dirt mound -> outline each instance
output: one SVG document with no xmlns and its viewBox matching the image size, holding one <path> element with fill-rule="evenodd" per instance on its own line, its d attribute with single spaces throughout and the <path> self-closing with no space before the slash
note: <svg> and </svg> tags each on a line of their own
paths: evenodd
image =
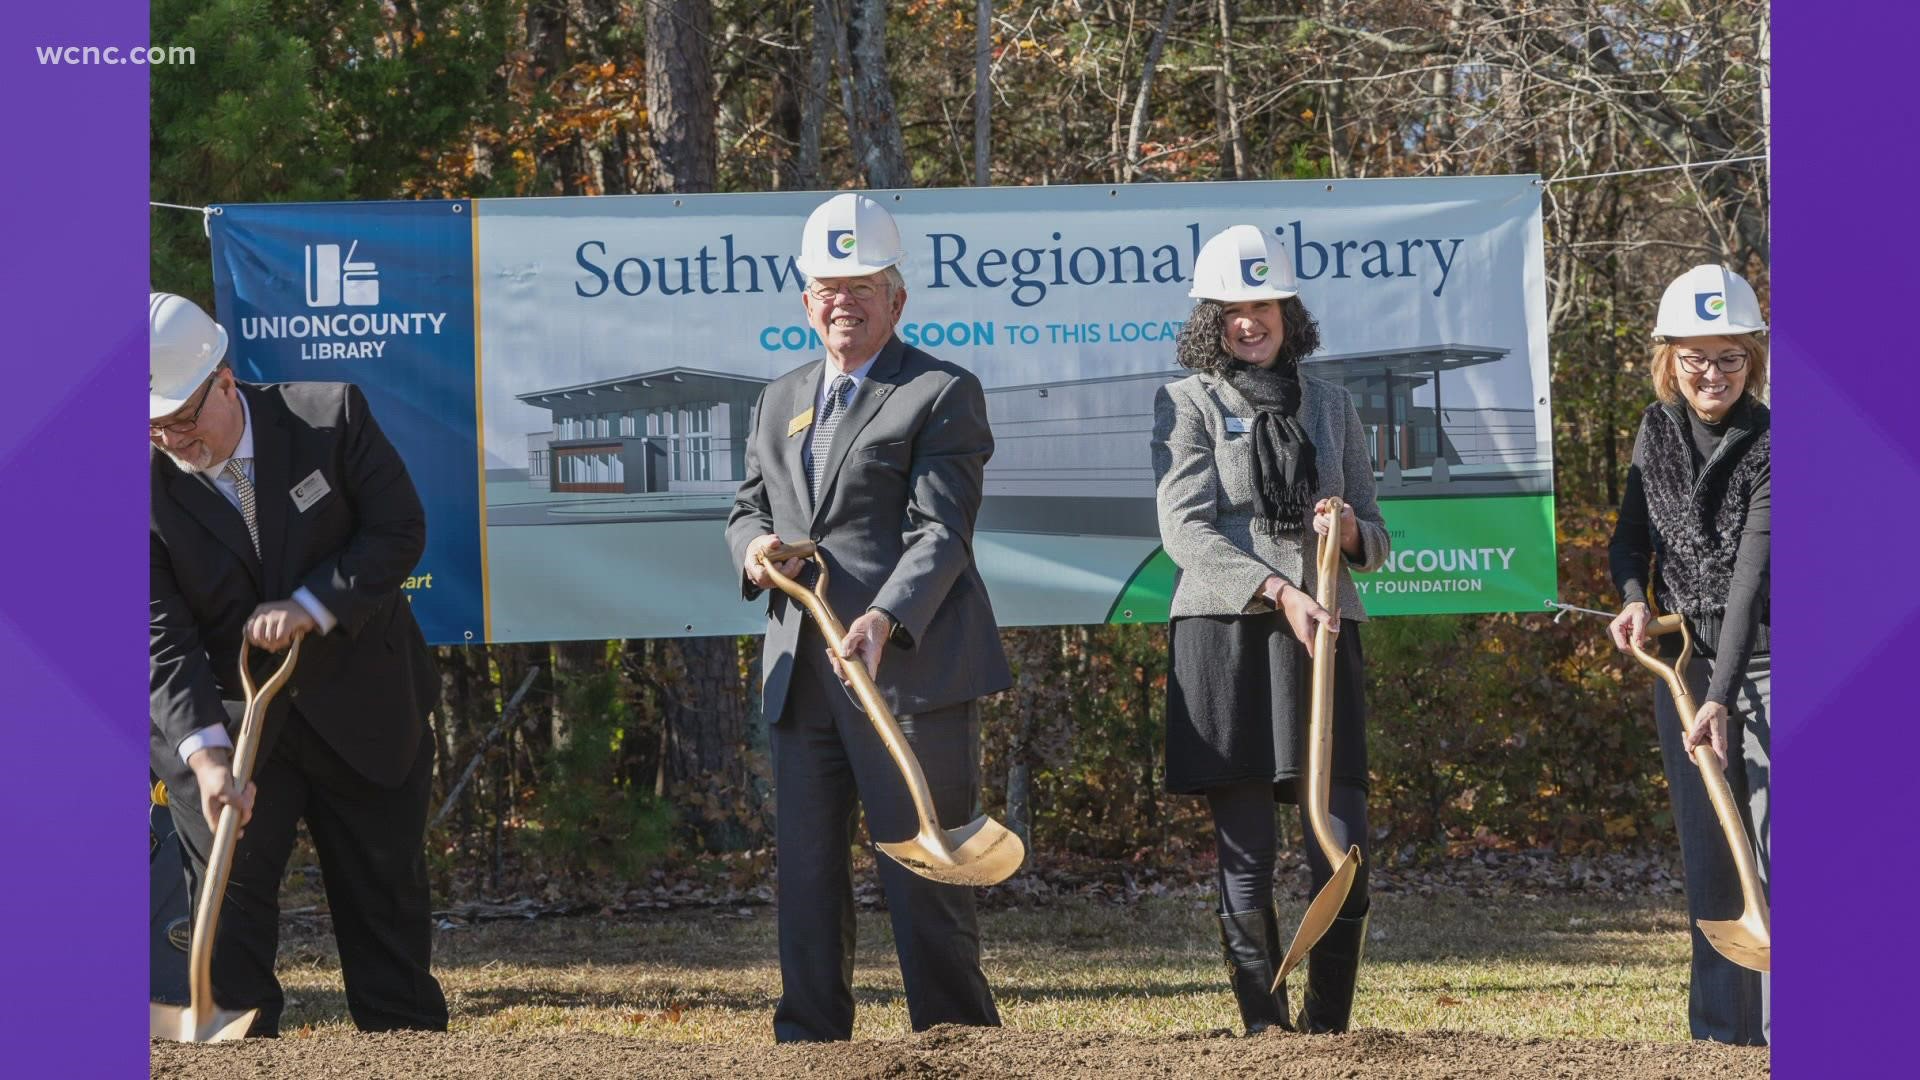
<svg viewBox="0 0 1920 1080">
<path fill-rule="evenodd" d="M 1314 1078 L 1389 1077 L 1422 1080 L 1456 1077 L 1591 1080 L 1697 1077 L 1724 1080 L 1768 1076 L 1767 1050 L 1700 1043 L 1633 1043 L 1584 1040 L 1517 1040 L 1454 1032 L 1399 1033 L 1371 1031 L 1336 1037 L 1275 1034 L 1239 1039 L 1225 1031 L 1149 1036 L 946 1028 L 902 1038 L 811 1046 L 787 1046 L 668 1042 L 589 1033 L 514 1036 L 495 1034 L 428 1035 L 413 1033 L 286 1038 L 197 1047 L 155 1042 L 151 1053 L 152 1077 L 390 1080 L 429 1078 L 433 1080 L 703 1078 L 742 1080 L 749 1078 L 911 1078 L 929 1080 L 1017 1077 L 1245 1076 Z"/>
</svg>

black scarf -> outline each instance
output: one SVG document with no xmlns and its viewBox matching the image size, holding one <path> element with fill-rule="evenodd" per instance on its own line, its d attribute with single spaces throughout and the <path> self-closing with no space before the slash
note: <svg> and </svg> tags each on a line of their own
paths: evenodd
<svg viewBox="0 0 1920 1080">
<path fill-rule="evenodd" d="M 1227 381 L 1256 407 L 1252 425 L 1253 473 L 1255 496 L 1255 528 L 1269 535 L 1297 531 L 1305 527 L 1318 485 L 1314 446 L 1296 417 L 1303 393 L 1297 363 L 1282 362 L 1271 368 L 1262 368 L 1231 358 L 1222 372 Z"/>
</svg>

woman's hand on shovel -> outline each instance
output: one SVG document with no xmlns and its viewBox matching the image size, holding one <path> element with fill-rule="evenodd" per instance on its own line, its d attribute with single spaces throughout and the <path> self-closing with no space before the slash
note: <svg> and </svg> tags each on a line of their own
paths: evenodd
<svg viewBox="0 0 1920 1080">
<path fill-rule="evenodd" d="M 1626 605 L 1622 610 L 1609 624 L 1608 632 L 1619 651 L 1630 652 L 1630 644 L 1637 644 L 1644 650 L 1647 642 L 1647 629 L 1652 617 L 1648 605 L 1642 602 L 1634 602 Z"/>
<path fill-rule="evenodd" d="M 1728 725 L 1729 713 L 1726 705 L 1709 701 L 1700 706 L 1695 715 L 1691 728 L 1686 735 L 1684 745 L 1690 755 L 1697 746 L 1710 745 L 1723 769 L 1727 767 Z"/>
<path fill-rule="evenodd" d="M 1294 636 L 1304 645 L 1310 658 L 1314 652 L 1314 639 L 1318 624 L 1327 624 L 1330 633 L 1339 633 L 1339 624 L 1328 611 L 1304 591 L 1275 575 L 1268 578 L 1261 591 L 1262 595 L 1282 611 Z"/>
<path fill-rule="evenodd" d="M 250 781 L 243 792 L 236 792 L 231 764 L 231 750 L 225 746 L 201 748 L 191 755 L 188 764 L 193 771 L 200 794 L 203 813 L 211 829 L 217 829 L 220 815 L 224 806 L 233 805 L 239 810 L 242 832 L 250 819 L 257 787 Z"/>
</svg>

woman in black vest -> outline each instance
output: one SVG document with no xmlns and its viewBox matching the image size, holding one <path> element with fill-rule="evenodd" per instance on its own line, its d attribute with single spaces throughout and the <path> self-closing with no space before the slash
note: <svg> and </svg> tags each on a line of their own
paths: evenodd
<svg viewBox="0 0 1920 1080">
<path fill-rule="evenodd" d="M 1670 285 L 1661 303 L 1651 364 L 1657 402 L 1647 407 L 1637 434 L 1625 494 L 1610 545 L 1611 574 L 1624 603 L 1609 629 L 1617 647 L 1646 642 L 1650 591 L 1661 612 L 1682 614 L 1695 641 L 1695 657 L 1683 675 L 1700 704 L 1694 716 L 1680 717 L 1664 685 L 1655 690 L 1656 720 L 1682 855 L 1690 920 L 1735 918 L 1743 906 L 1737 875 L 1691 751 L 1705 743 L 1719 756 L 1755 846 L 1755 860 L 1764 883 L 1769 870 L 1770 674 L 1769 652 L 1770 414 L 1764 402 L 1767 375 L 1766 326 L 1753 290 L 1739 274 L 1719 265 L 1696 266 Z M 1738 966 L 1716 953 L 1696 926 L 1693 930 L 1689 1022 L 1693 1038 L 1762 1046 L 1769 1038 L 1768 977 Z M 1658 639 L 1668 659 L 1678 657 L 1678 635 Z"/>
</svg>

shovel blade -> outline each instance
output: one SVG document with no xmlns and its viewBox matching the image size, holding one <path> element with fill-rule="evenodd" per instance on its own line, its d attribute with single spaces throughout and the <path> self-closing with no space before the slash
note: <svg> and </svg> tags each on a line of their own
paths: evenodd
<svg viewBox="0 0 1920 1080">
<path fill-rule="evenodd" d="M 1756 916 L 1746 916 L 1735 920 L 1699 920 L 1697 925 L 1714 949 L 1729 961 L 1747 969 L 1764 973 L 1770 971 L 1770 929 Z"/>
<path fill-rule="evenodd" d="M 1354 884 L 1361 862 L 1359 848 L 1353 845 L 1336 866 L 1328 882 L 1310 902 L 1300 925 L 1276 974 L 1272 987 L 1276 992 L 1288 975 L 1303 959 L 1334 923 Z"/>
<path fill-rule="evenodd" d="M 196 1043 L 238 1040 L 244 1038 L 257 1015 L 258 1009 L 234 1011 L 212 1008 L 198 1014 L 189 1006 L 177 1006 L 150 1002 L 150 1037 L 179 1042 Z"/>
<path fill-rule="evenodd" d="M 942 883 L 980 887 L 997 884 L 1015 873 L 1024 860 L 1025 848 L 1019 837 L 991 818 L 983 815 L 966 825 L 952 830 L 924 832 L 907 841 L 877 843 L 878 849 L 917 875 Z"/>
</svg>

